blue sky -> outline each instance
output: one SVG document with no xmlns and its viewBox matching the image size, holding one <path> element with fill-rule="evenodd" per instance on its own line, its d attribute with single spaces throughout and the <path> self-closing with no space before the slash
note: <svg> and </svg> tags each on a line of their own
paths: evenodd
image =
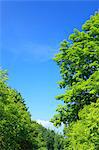
<svg viewBox="0 0 99 150">
<path fill-rule="evenodd" d="M 60 77 L 59 73 L 59 69 L 55 62 L 53 62 L 52 58 L 54 54 L 58 52 L 59 45 L 62 40 L 67 39 L 70 34 L 72 33 L 74 28 L 81 30 L 82 25 L 97 9 L 98 11 L 99 1 L 91 0 L 83 1 L 77 0 L 79 1 L 70 1 L 2 1 L 0 6 L 1 12 L 0 35 L 1 35 L 0 42 L 0 63 L 3 68 L 8 70 L 9 76 L 9 85 L 16 89 L 21 93 L 25 100 L 33 119 L 38 120 L 48 120 L 55 114 L 55 110 L 59 102 L 57 102 L 54 97 L 58 94 L 63 92 L 58 89 L 57 81 L 59 81 Z"/>
</svg>

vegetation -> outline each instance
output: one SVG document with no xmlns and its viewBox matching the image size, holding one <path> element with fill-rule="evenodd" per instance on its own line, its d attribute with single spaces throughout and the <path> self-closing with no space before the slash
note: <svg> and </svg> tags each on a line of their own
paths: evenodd
<svg viewBox="0 0 99 150">
<path fill-rule="evenodd" d="M 0 70 L 0 150 L 55 150 L 59 150 L 63 149 L 63 136 L 55 133 L 55 132 L 45 128 L 41 125 L 36 122 L 31 120 L 31 117 L 29 112 L 20 93 L 8 86 L 6 82 L 7 76 L 6 71 L 4 71 Z"/>
<path fill-rule="evenodd" d="M 64 125 L 64 133 L 65 139 L 63 136 L 56 133 L 52 130 L 47 129 L 42 126 L 35 121 L 31 120 L 31 116 L 25 104 L 24 100 L 19 92 L 9 86 L 8 87 L 7 78 L 8 80 L 7 72 L 3 70 L 0 70 L 0 150 L 98 150 L 99 148 L 99 14 L 98 12 L 93 16 L 91 16 L 90 20 L 86 21 L 86 22 L 82 27 L 82 31 L 75 29 L 73 34 L 71 34 L 69 38 L 70 42 L 68 42 L 65 40 L 61 43 L 60 52 L 56 55 L 54 59 L 59 66 L 62 79 L 60 82 L 58 82 L 60 88 L 62 88 L 65 90 L 64 94 L 59 95 L 55 98 L 58 100 L 63 100 L 64 104 L 57 107 L 57 113 L 51 120 L 56 127 L 61 126 L 62 122 Z"/>
<path fill-rule="evenodd" d="M 57 96 L 56 99 L 61 100 L 65 103 L 64 104 L 58 106 L 57 111 L 58 112 L 53 118 L 51 121 L 53 122 L 55 126 L 60 126 L 62 122 L 65 126 L 64 131 L 65 136 L 66 136 L 64 149 L 68 150 L 89 150 L 87 149 L 94 150 L 98 150 L 99 148 L 99 93 L 99 14 L 98 12 L 93 16 L 91 16 L 90 20 L 86 21 L 86 22 L 82 27 L 82 31 L 80 32 L 79 30 L 75 29 L 73 34 L 71 34 L 69 38 L 70 42 L 68 42 L 65 40 L 61 43 L 60 52 L 56 55 L 54 59 L 58 65 L 60 69 L 60 72 L 62 79 L 60 82 L 58 82 L 60 88 L 64 88 L 65 91 L 64 94 Z"/>
</svg>

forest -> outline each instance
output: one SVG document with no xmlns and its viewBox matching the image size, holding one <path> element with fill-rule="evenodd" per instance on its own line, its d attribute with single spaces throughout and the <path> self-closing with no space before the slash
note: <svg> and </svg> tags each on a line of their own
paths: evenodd
<svg viewBox="0 0 99 150">
<path fill-rule="evenodd" d="M 1 68 L 0 71 L 0 150 L 99 150 L 99 11 L 89 18 L 82 27 L 82 32 L 74 28 L 74 33 L 69 36 L 68 40 L 61 41 L 60 49 L 53 59 L 59 67 L 61 79 L 58 83 L 60 89 L 64 89 L 64 93 L 56 96 L 56 100 L 59 100 L 63 102 L 63 104 L 58 105 L 56 109 L 56 113 L 50 121 L 54 124 L 54 126 L 58 127 L 64 124 L 63 134 L 56 133 L 54 130 L 47 129 L 40 124 L 39 124 L 34 120 L 31 119 L 31 115 L 25 103 L 25 99 L 21 96 L 20 92 L 15 89 L 11 88 L 7 81 L 9 79 L 8 75 L 8 71 Z"/>
</svg>

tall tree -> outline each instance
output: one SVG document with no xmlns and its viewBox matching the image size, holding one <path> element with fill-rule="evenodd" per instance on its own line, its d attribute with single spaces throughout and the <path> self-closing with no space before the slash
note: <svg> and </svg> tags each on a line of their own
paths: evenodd
<svg viewBox="0 0 99 150">
<path fill-rule="evenodd" d="M 62 124 L 63 123 L 68 126 L 72 121 L 75 121 L 80 118 L 78 114 L 80 110 L 84 108 L 85 105 L 88 105 L 92 103 L 90 102 L 96 102 L 99 96 L 99 13 L 97 12 L 96 11 L 95 15 L 90 17 L 90 20 L 86 21 L 86 22 L 82 27 L 82 31 L 80 32 L 79 30 L 75 29 L 73 34 L 71 34 L 69 38 L 70 42 L 68 42 L 65 40 L 61 43 L 60 52 L 56 55 L 54 59 L 58 65 L 60 69 L 60 72 L 62 79 L 59 83 L 59 87 L 65 89 L 64 95 L 63 93 L 55 98 L 64 102 L 64 105 L 59 105 L 57 109 L 58 114 L 55 115 L 51 121 L 57 126 Z"/>
</svg>

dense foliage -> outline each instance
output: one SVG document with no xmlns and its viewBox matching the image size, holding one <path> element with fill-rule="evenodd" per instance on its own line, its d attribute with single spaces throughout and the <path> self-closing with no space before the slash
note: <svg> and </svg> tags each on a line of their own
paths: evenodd
<svg viewBox="0 0 99 150">
<path fill-rule="evenodd" d="M 66 136 L 66 145 L 64 149 L 84 150 L 88 149 L 92 150 L 99 149 L 99 144 L 98 146 L 99 138 L 99 119 L 98 121 L 99 113 L 99 99 L 98 101 L 99 95 L 99 14 L 98 12 L 93 16 L 91 16 L 90 20 L 86 21 L 86 22 L 82 27 L 82 31 L 80 32 L 79 30 L 75 29 L 73 34 L 71 34 L 69 38 L 70 42 L 68 42 L 65 40 L 61 43 L 60 52 L 56 55 L 54 59 L 59 66 L 60 68 L 60 72 L 62 79 L 59 83 L 59 87 L 65 89 L 64 95 L 63 93 L 55 98 L 64 102 L 64 104 L 58 106 L 57 111 L 58 112 L 53 118 L 51 121 L 57 126 L 61 125 L 61 123 L 64 123 L 65 127 L 64 132 Z"/>
<path fill-rule="evenodd" d="M 75 121 L 77 122 L 72 122 L 68 128 L 65 128 L 65 133 L 68 137 L 68 144 L 65 144 L 65 148 L 66 150 L 70 149 L 79 150 L 77 149 L 82 150 L 98 150 L 99 148 L 99 100 L 95 103 L 91 103 L 91 105 L 86 105 L 79 113 L 79 120 Z"/>
<path fill-rule="evenodd" d="M 55 133 L 54 131 L 49 130 L 45 128 L 41 125 L 36 122 L 31 120 L 31 117 L 26 106 L 22 97 L 20 93 L 8 86 L 6 82 L 7 76 L 6 71 L 4 71 L 0 70 L 0 150 L 55 150 L 62 150 L 63 148 L 63 136 Z"/>
<path fill-rule="evenodd" d="M 69 36 L 70 42 L 65 41 L 65 40 L 61 43 L 60 52 L 56 55 L 54 59 L 60 67 L 60 72 L 62 79 L 59 83 L 59 87 L 65 90 L 64 94 L 57 96 L 56 99 L 61 100 L 65 103 L 58 106 L 57 111 L 58 112 L 51 121 L 53 122 L 55 126 L 60 126 L 63 122 L 64 126 L 64 131 L 65 139 L 63 136 L 56 133 L 52 130 L 47 129 L 42 126 L 35 121 L 31 120 L 31 116 L 20 93 L 8 86 L 6 81 L 8 78 L 6 71 L 0 70 L 0 150 L 98 150 L 99 148 L 99 14 L 98 12 L 93 16 L 91 16 L 90 20 L 86 21 L 86 22 L 82 27 L 82 31 L 75 29 L 73 34 Z"/>
</svg>

